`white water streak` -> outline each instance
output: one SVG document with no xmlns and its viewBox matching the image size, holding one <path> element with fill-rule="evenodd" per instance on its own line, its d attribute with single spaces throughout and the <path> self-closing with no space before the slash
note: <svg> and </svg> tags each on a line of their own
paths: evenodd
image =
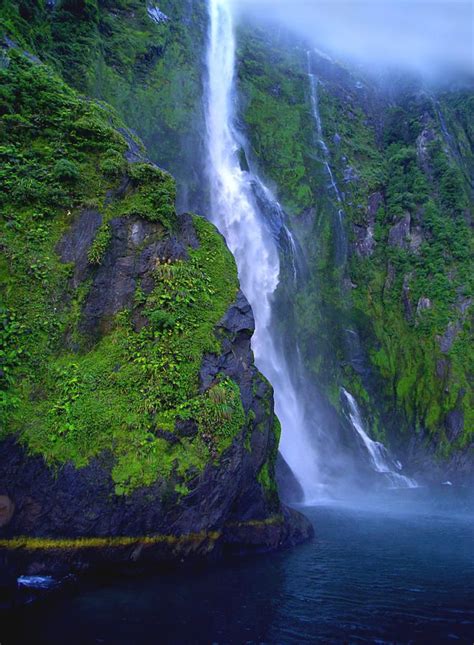
<svg viewBox="0 0 474 645">
<path fill-rule="evenodd" d="M 279 206 L 268 188 L 249 172 L 241 169 L 238 154 L 242 137 L 235 127 L 234 101 L 235 59 L 235 41 L 232 13 L 229 0 L 209 0 L 210 27 L 207 59 L 208 83 L 206 95 L 206 115 L 212 220 L 223 234 L 236 260 L 242 289 L 251 304 L 256 322 L 256 329 L 252 342 L 256 364 L 274 387 L 276 412 L 282 425 L 281 452 L 300 482 L 307 497 L 315 498 L 318 476 L 316 458 L 308 437 L 303 418 L 303 406 L 291 379 L 285 357 L 277 349 L 271 323 L 273 295 L 279 283 L 280 264 L 277 246 L 273 235 L 257 205 L 252 188 L 252 183 L 259 182 L 268 200 Z"/>
<path fill-rule="evenodd" d="M 333 171 L 329 162 L 330 156 L 329 150 L 323 136 L 322 122 L 319 109 L 318 90 L 318 80 L 311 70 L 311 52 L 307 51 L 307 70 L 310 86 L 310 96 L 312 111 L 312 115 L 316 126 L 317 140 L 318 145 L 323 154 L 322 162 L 324 166 L 329 179 L 329 185 L 335 196 L 338 204 L 338 222 L 340 231 L 344 237 L 344 221 L 343 198 L 335 179 Z M 343 252 L 345 257 L 346 251 Z"/>
<path fill-rule="evenodd" d="M 382 443 L 374 441 L 368 436 L 364 429 L 360 412 L 355 398 L 347 391 L 343 388 L 343 393 L 349 405 L 349 417 L 353 427 L 360 437 L 367 451 L 373 470 L 384 475 L 391 488 L 412 488 L 417 487 L 417 482 L 394 471 L 393 468 L 401 469 L 401 464 L 393 460 L 389 454 L 387 449 Z"/>
</svg>

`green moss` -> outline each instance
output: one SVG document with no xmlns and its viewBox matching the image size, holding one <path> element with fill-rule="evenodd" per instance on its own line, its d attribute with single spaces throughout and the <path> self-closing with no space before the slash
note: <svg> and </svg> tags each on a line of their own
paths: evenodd
<svg viewBox="0 0 474 645">
<path fill-rule="evenodd" d="M 48 8 L 44 2 L 1 0 L 0 34 L 4 32 L 22 47 L 35 54 L 58 71 L 69 84 L 86 94 L 106 101 L 114 107 L 131 128 L 145 141 L 150 158 L 190 184 L 195 184 L 194 173 L 188 171 L 190 160 L 189 150 L 198 148 L 200 144 L 199 125 L 195 131 L 196 123 L 202 123 L 201 102 L 202 85 L 201 70 L 206 28 L 206 8 L 204 3 L 178 3 L 173 0 L 161 0 L 160 9 L 171 17 L 170 21 L 157 24 L 148 15 L 145 0 L 79 0 L 57 2 L 54 8 Z"/>
<path fill-rule="evenodd" d="M 272 429 L 273 434 L 272 447 L 268 459 L 264 462 L 256 478 L 262 487 L 269 502 L 278 503 L 278 490 L 275 475 L 275 468 L 278 451 L 278 447 L 281 435 L 281 426 L 277 417 L 274 417 Z"/>
<path fill-rule="evenodd" d="M 109 208 L 109 216 L 135 216 L 154 221 L 159 221 L 166 229 L 172 229 L 176 224 L 175 202 L 176 198 L 176 186 L 173 178 L 167 173 L 149 164 L 141 163 L 129 164 L 128 173 L 133 182 L 133 187 L 122 200 Z"/>
<path fill-rule="evenodd" d="M 228 378 L 219 378 L 206 393 L 199 390 L 199 372 L 204 353 L 221 351 L 213 329 L 235 298 L 238 286 L 235 261 L 212 225 L 197 216 L 193 220 L 199 242 L 198 248 L 190 248 L 188 260 L 156 263 L 153 290 L 146 294 L 138 285 L 134 305 L 148 323 L 137 332 L 132 324 L 133 310 L 122 310 L 110 324 L 110 331 L 93 344 L 79 332 L 82 306 L 89 289 L 89 280 L 73 289 L 71 266 L 61 262 L 56 251 L 57 244 L 84 204 L 94 203 L 105 215 L 87 256 L 91 264 L 100 264 L 110 239 L 110 218 L 118 216 L 141 216 L 155 223 L 157 235 L 163 237 L 177 224 L 174 183 L 170 175 L 148 164 L 119 164 L 127 145 L 114 126 L 123 127 L 110 108 L 83 100 L 46 67 L 32 64 L 13 51 L 2 74 L 0 142 L 4 163 L 1 173 L 3 185 L 1 226 L 5 260 L 0 266 L 2 274 L 2 321 L 0 329 L 2 372 L 2 436 L 13 432 L 31 453 L 41 455 L 52 468 L 71 461 L 79 469 L 100 453 L 111 453 L 116 495 L 122 495 L 161 479 L 170 480 L 178 495 L 186 495 L 193 479 L 209 462 L 217 461 L 246 424 L 238 386 Z M 197 436 L 167 442 L 162 431 L 173 432 L 177 419 L 194 419 L 198 426 Z M 111 199 L 120 179 L 119 166 L 130 178 L 126 193 Z M 57 164 L 57 150 L 68 163 Z M 67 348 L 75 345 L 83 349 L 74 352 Z M 25 190 L 14 190 L 20 181 Z"/>
<path fill-rule="evenodd" d="M 301 55 L 290 48 L 284 49 L 266 33 L 258 31 L 242 30 L 239 36 L 239 74 L 240 88 L 245 97 L 243 104 L 243 117 L 247 126 L 254 157 L 265 173 L 276 182 L 282 201 L 291 212 L 298 213 L 311 206 L 313 182 L 310 170 L 313 165 L 308 144 L 310 124 L 310 108 L 305 95 L 304 78 L 301 67 Z"/>
<path fill-rule="evenodd" d="M 369 224 L 367 203 L 371 194 L 379 190 L 384 202 L 376 214 L 374 230 L 375 249 L 371 257 L 360 257 L 353 251 L 345 272 L 352 285 L 350 290 L 337 272 L 331 247 L 335 242 L 334 211 L 325 202 L 325 188 L 313 196 L 318 209 L 311 235 L 305 229 L 302 238 L 310 267 L 310 278 L 296 295 L 296 332 L 307 367 L 313 373 L 333 404 L 338 407 L 338 389 L 342 384 L 357 397 L 373 427 L 373 432 L 389 441 L 398 434 L 427 429 L 439 447 L 445 445 L 445 422 L 448 411 L 461 407 L 465 416 L 465 431 L 452 448 L 468 445 L 472 433 L 472 386 L 467 375 L 472 372 L 472 333 L 469 314 L 460 312 L 460 302 L 468 302 L 473 298 L 472 235 L 466 226 L 468 178 L 472 163 L 469 151 L 472 139 L 468 115 L 472 114 L 472 105 L 458 95 L 447 110 L 450 126 L 464 144 L 466 154 L 448 150 L 439 127 L 434 120 L 433 104 L 423 98 L 399 97 L 400 107 L 389 112 L 382 138 L 360 106 L 346 100 L 343 93 L 332 93 L 331 83 L 319 86 L 321 116 L 335 176 L 344 190 L 346 229 L 350 238 L 354 226 L 367 228 Z M 347 342 L 344 329 L 357 329 L 371 374 L 363 382 L 347 361 Z M 389 244 L 389 231 L 409 211 L 412 229 L 420 231 L 424 240 L 418 248 L 400 248 Z M 436 132 L 423 167 L 417 152 L 417 138 L 427 123 Z M 440 339 L 449 326 L 464 327 L 447 355 L 440 351 Z M 357 179 L 346 183 L 343 173 L 350 165 Z M 430 308 L 416 310 L 421 298 L 430 300 Z M 462 359 L 455 346 L 459 344 L 464 348 Z"/>
<path fill-rule="evenodd" d="M 101 264 L 102 260 L 111 238 L 110 224 L 106 223 L 101 225 L 97 231 L 93 242 L 88 252 L 88 261 L 92 264 Z"/>
<path fill-rule="evenodd" d="M 23 536 L 0 540 L 0 548 L 5 549 L 25 549 L 29 551 L 73 551 L 85 549 L 96 549 L 128 547 L 137 545 L 150 546 L 160 544 L 166 544 L 175 548 L 181 545 L 196 544 L 217 541 L 221 536 L 221 531 L 201 531 L 203 532 L 177 535 L 171 534 L 164 534 L 137 536 L 92 537 L 76 538 L 56 538 Z M 245 526 L 246 522 L 241 524 Z"/>
</svg>

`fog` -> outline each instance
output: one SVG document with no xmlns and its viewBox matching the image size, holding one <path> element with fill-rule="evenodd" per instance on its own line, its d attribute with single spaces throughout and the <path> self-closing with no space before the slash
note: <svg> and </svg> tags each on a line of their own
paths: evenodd
<svg viewBox="0 0 474 645">
<path fill-rule="evenodd" d="M 389 67 L 403 68 L 435 77 L 448 73 L 467 74 L 472 75 L 474 68 L 474 49 L 473 38 L 474 2 L 462 0 L 291 0 L 233 0 L 236 8 L 242 16 L 269 22 L 274 29 L 285 27 L 332 57 L 358 64 L 369 65 L 377 70 Z"/>
</svg>

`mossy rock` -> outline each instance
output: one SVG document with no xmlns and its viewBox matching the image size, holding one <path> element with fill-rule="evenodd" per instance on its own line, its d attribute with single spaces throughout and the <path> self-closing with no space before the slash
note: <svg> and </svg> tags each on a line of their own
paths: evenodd
<svg viewBox="0 0 474 645">
<path fill-rule="evenodd" d="M 31 454 L 41 455 L 52 468 L 70 462 L 80 469 L 104 451 L 113 453 L 112 475 L 119 495 L 162 479 L 176 479 L 176 490 L 186 493 L 186 480 L 216 461 L 246 424 L 238 386 L 225 376 L 204 392 L 200 390 L 199 371 L 204 353 L 221 351 L 213 330 L 235 298 L 238 286 L 235 262 L 214 226 L 198 217 L 181 219 L 175 214 L 175 185 L 171 176 L 151 164 L 122 162 L 128 143 L 117 130 L 124 127 L 110 108 L 82 99 L 44 65 L 34 65 L 13 49 L 7 67 L 2 70 L 0 141 L 4 158 L 1 226 L 4 249 L 2 268 L 2 437 L 13 433 Z M 173 440 L 176 420 L 192 419 L 197 423 L 197 435 Z M 110 172 L 110 159 L 121 172 Z"/>
</svg>

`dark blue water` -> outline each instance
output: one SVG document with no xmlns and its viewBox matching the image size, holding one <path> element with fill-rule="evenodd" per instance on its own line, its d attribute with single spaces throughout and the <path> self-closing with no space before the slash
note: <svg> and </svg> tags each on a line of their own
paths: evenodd
<svg viewBox="0 0 474 645">
<path fill-rule="evenodd" d="M 99 643 L 109 645 L 150 644 L 319 643 L 474 643 L 474 516 L 468 504 L 460 509 L 453 490 L 452 497 L 435 504 L 428 504 L 414 493 L 401 494 L 373 507 L 356 508 L 339 504 L 305 509 L 317 529 L 314 541 L 289 551 L 218 564 L 201 570 L 101 583 L 84 588 L 78 593 L 32 609 L 14 627 L 14 636 L 7 643 L 42 643 L 50 645 L 85 645 Z"/>
</svg>

